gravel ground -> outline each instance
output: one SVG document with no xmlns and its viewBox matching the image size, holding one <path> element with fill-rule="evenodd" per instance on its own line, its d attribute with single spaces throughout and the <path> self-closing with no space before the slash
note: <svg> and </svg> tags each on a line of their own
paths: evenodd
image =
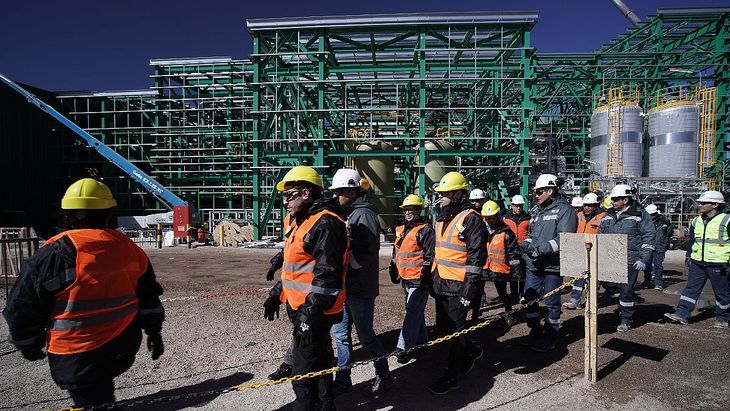
<svg viewBox="0 0 730 411">
<path fill-rule="evenodd" d="M 354 391 L 336 399 L 340 409 L 469 409 L 473 410 L 542 408 L 547 409 L 730 409 L 730 399 L 726 383 L 730 361 L 727 353 L 728 331 L 711 328 L 714 318 L 711 310 L 696 311 L 692 322 L 685 327 L 664 323 L 661 316 L 674 308 L 686 278 L 682 251 L 671 251 L 665 263 L 672 284 L 666 291 L 641 290 L 645 303 L 637 307 L 635 328 L 624 334 L 614 333 L 616 323 L 615 304 L 603 304 L 599 314 L 599 382 L 593 385 L 583 380 L 583 312 L 564 311 L 561 343 L 552 353 L 538 354 L 516 344 L 518 338 L 527 334 L 527 327 L 520 323 L 508 331 L 495 325 L 476 332 L 473 337 L 486 351 L 475 367 L 460 383 L 460 388 L 440 397 L 432 395 L 424 388 L 440 375 L 445 359 L 445 347 L 438 346 L 417 353 L 416 360 L 402 366 L 392 359 L 390 364 L 397 382 L 392 389 L 377 399 L 367 394 L 375 370 L 369 365 L 353 369 Z M 277 367 L 290 341 L 291 325 L 285 317 L 272 322 L 263 320 L 261 306 L 266 292 L 249 291 L 272 285 L 263 278 L 274 250 L 202 248 L 147 249 L 165 291 L 167 319 L 163 332 L 166 348 L 164 356 L 153 362 L 143 347 L 133 367 L 116 381 L 118 400 L 141 400 L 144 404 L 125 408 L 139 410 L 193 409 L 250 410 L 288 409 L 294 397 L 290 384 L 220 394 L 221 390 L 244 383 L 261 382 Z M 0 352 L 0 409 L 55 409 L 71 405 L 67 395 L 51 381 L 47 361 L 27 362 L 6 342 L 7 326 L 2 322 Z M 388 350 L 394 349 L 403 313 L 403 289 L 390 283 L 386 270 L 381 272 L 381 293 L 376 302 L 376 331 Z M 714 298 L 709 283 L 703 293 L 704 305 L 712 306 Z M 382 249 L 381 268 L 387 264 L 390 248 Z M 429 300 L 427 323 L 433 325 L 433 303 Z M 502 312 L 498 306 L 484 312 L 482 318 Z M 354 357 L 364 359 L 368 355 L 357 345 Z M 497 295 L 491 285 L 487 286 L 489 297 Z"/>
</svg>

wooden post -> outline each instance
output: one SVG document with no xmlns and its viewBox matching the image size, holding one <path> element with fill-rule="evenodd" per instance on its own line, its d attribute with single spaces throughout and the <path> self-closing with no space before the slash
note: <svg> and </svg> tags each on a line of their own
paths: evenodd
<svg viewBox="0 0 730 411">
<path fill-rule="evenodd" d="M 594 234 L 585 234 L 586 251 L 589 275 L 585 284 L 588 288 L 587 301 L 586 301 L 584 322 L 585 334 L 584 378 L 591 382 L 597 382 L 597 310 L 598 266 L 598 251 L 597 236 Z"/>
</svg>

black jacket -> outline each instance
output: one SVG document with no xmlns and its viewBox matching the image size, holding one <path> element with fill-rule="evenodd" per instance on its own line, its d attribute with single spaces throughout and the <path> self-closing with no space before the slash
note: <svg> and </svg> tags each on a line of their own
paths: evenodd
<svg viewBox="0 0 730 411">
<path fill-rule="evenodd" d="M 314 277 L 312 281 L 312 286 L 330 289 L 342 289 L 343 257 L 347 251 L 347 241 L 345 224 L 333 216 L 323 215 L 312 227 L 304 240 L 304 250 L 315 259 Z M 311 292 L 304 303 L 298 310 L 294 310 L 287 304 L 288 313 L 291 319 L 306 322 L 312 325 L 325 320 L 324 311 L 332 307 L 338 296 Z M 301 226 L 302 222 L 313 215 L 323 210 L 328 210 L 340 216 L 341 210 L 336 199 L 316 201 L 307 212 L 297 217 L 297 227 Z M 270 294 L 278 297 L 281 292 L 281 280 L 272 289 Z"/>
<path fill-rule="evenodd" d="M 662 253 L 668 250 L 672 235 L 674 234 L 673 227 L 671 223 L 667 218 L 662 215 L 659 215 L 655 218 L 651 218 L 654 224 L 655 230 L 655 251 L 658 253 Z"/>
<path fill-rule="evenodd" d="M 466 266 L 484 267 L 487 253 L 486 247 L 487 231 L 485 224 L 478 214 L 469 214 L 464 221 L 464 228 L 462 235 L 467 246 L 467 255 Z M 481 272 L 466 272 L 465 281 L 442 279 L 436 270 L 433 274 L 433 289 L 436 294 L 447 296 L 459 296 L 472 300 L 479 297 L 483 287 Z M 465 201 L 443 210 L 437 221 L 443 221 L 443 231 L 447 228 L 449 222 L 460 212 L 471 208 L 470 204 Z"/>
<path fill-rule="evenodd" d="M 601 222 L 599 230 L 599 234 L 626 234 L 628 242 L 627 246 L 628 250 L 628 264 L 633 265 L 636 261 L 640 260 L 646 264 L 650 262 L 655 246 L 655 232 L 654 225 L 648 213 L 634 202 L 629 205 L 624 211 L 619 214 L 616 209 L 612 208 L 607 211 Z"/>
<path fill-rule="evenodd" d="M 76 249 L 68 237 L 62 237 L 58 241 L 43 247 L 31 258 L 23 262 L 18 280 L 9 295 L 7 304 L 3 312 L 10 331 L 9 341 L 21 349 L 39 349 L 44 347 L 46 342 L 46 328 L 55 302 L 54 295 L 68 287 L 76 278 L 66 278 L 66 270 L 73 269 L 76 263 Z M 140 312 L 137 317 L 124 332 L 98 349 L 83 353 L 62 355 L 48 354 L 53 379 L 61 388 L 68 389 L 90 385 L 101 379 L 113 378 L 126 371 L 132 364 L 141 340 L 141 328 L 148 334 L 155 334 L 161 331 L 164 314 L 159 298 L 163 290 L 156 280 L 152 265 L 148 264 L 147 271 L 139 278 L 136 291 Z"/>
<path fill-rule="evenodd" d="M 430 267 L 433 261 L 434 255 L 434 247 L 435 243 L 434 230 L 428 218 L 420 216 L 410 222 L 405 222 L 403 234 L 398 241 L 402 242 L 403 238 L 407 235 L 412 228 L 417 225 L 426 224 L 416 235 L 416 243 L 423 251 L 424 267 Z M 408 280 L 402 279 L 402 282 L 405 287 L 419 287 L 421 283 L 421 279 L 416 279 Z M 395 248 L 394 246 L 392 256 L 395 257 Z"/>
<path fill-rule="evenodd" d="M 527 238 L 521 243 L 522 249 L 527 252 L 522 256 L 527 269 L 534 273 L 539 272 L 547 272 L 556 273 L 560 272 L 559 243 L 559 233 L 575 233 L 577 226 L 577 216 L 574 210 L 563 197 L 546 200 L 543 204 L 536 205 L 532 210 L 532 217 Z"/>
<path fill-rule="evenodd" d="M 379 265 L 380 231 L 376 208 L 363 197 L 360 197 L 352 204 L 343 208 L 345 214 L 350 241 L 349 264 L 347 272 L 346 287 L 348 295 L 373 298 L 379 294 Z"/>
</svg>

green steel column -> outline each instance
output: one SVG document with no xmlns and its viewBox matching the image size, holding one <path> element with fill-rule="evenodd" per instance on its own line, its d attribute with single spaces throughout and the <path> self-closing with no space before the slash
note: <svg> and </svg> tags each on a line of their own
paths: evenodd
<svg viewBox="0 0 730 411">
<path fill-rule="evenodd" d="M 728 132 L 730 126 L 728 108 L 728 88 L 730 80 L 730 70 L 727 65 L 730 64 L 730 52 L 726 46 L 730 41 L 730 35 L 728 32 L 728 17 L 724 15 L 716 22 L 717 26 L 716 35 L 714 39 L 714 53 L 716 57 L 715 73 L 717 80 L 715 84 L 717 88 L 717 104 L 715 144 L 717 165 L 715 170 L 723 169 L 723 163 L 725 152 L 725 145 L 730 142 L 730 136 Z"/>
<path fill-rule="evenodd" d="M 425 134 L 426 84 L 425 80 L 426 76 L 426 60 L 425 56 L 426 40 L 426 28 L 420 25 L 419 30 L 418 46 L 419 50 L 418 54 L 419 76 L 419 128 L 418 132 L 419 148 L 418 155 L 419 163 L 418 174 L 419 196 L 424 197 L 426 192 L 426 182 L 425 167 L 426 163 L 425 148 Z"/>
<path fill-rule="evenodd" d="M 256 112 L 261 110 L 260 95 L 261 86 L 257 84 L 260 80 L 260 71 L 262 68 L 260 64 L 260 57 L 254 57 L 253 62 L 253 84 L 252 112 L 252 134 L 253 138 L 252 151 L 252 163 L 253 167 L 252 174 L 252 197 L 253 219 L 253 236 L 256 241 L 260 240 L 263 232 L 262 228 L 265 226 L 266 222 L 262 221 L 260 196 L 265 194 L 261 192 L 261 168 L 260 155 L 259 151 L 262 137 L 259 133 L 259 128 L 260 114 Z M 252 53 L 256 55 L 260 53 L 259 39 L 258 34 L 254 33 Z"/>
<path fill-rule="evenodd" d="M 326 52 L 327 37 L 324 30 L 320 30 L 318 37 L 318 53 L 317 57 L 318 65 L 318 83 L 317 87 L 318 93 L 317 105 L 318 113 L 317 118 L 316 141 L 315 145 L 316 149 L 316 154 L 314 160 L 314 165 L 321 168 L 324 164 L 324 134 L 325 82 L 327 76 L 326 57 L 325 50 Z M 318 168 L 319 173 L 324 175 L 324 169 Z"/>
<path fill-rule="evenodd" d="M 530 47 L 530 31 L 523 32 L 523 46 L 520 52 L 521 65 L 523 73 L 521 82 L 522 97 L 521 124 L 522 122 L 521 135 L 519 146 L 519 150 L 521 157 L 520 175 L 521 174 L 520 194 L 527 197 L 529 192 L 529 146 L 526 141 L 533 136 L 534 126 L 532 119 L 535 108 L 532 98 L 535 86 L 534 54 L 533 50 L 528 50 Z"/>
</svg>

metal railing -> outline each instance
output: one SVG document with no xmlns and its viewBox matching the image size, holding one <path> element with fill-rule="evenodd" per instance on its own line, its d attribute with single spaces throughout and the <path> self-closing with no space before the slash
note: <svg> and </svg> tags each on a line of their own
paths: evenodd
<svg viewBox="0 0 730 411">
<path fill-rule="evenodd" d="M 7 297 L 9 291 L 10 277 L 16 277 L 19 275 L 22 262 L 26 259 L 31 257 L 39 249 L 40 239 L 35 236 L 35 231 L 31 228 L 0 228 L 0 269 L 4 278 L 5 284 L 5 292 Z"/>
</svg>

